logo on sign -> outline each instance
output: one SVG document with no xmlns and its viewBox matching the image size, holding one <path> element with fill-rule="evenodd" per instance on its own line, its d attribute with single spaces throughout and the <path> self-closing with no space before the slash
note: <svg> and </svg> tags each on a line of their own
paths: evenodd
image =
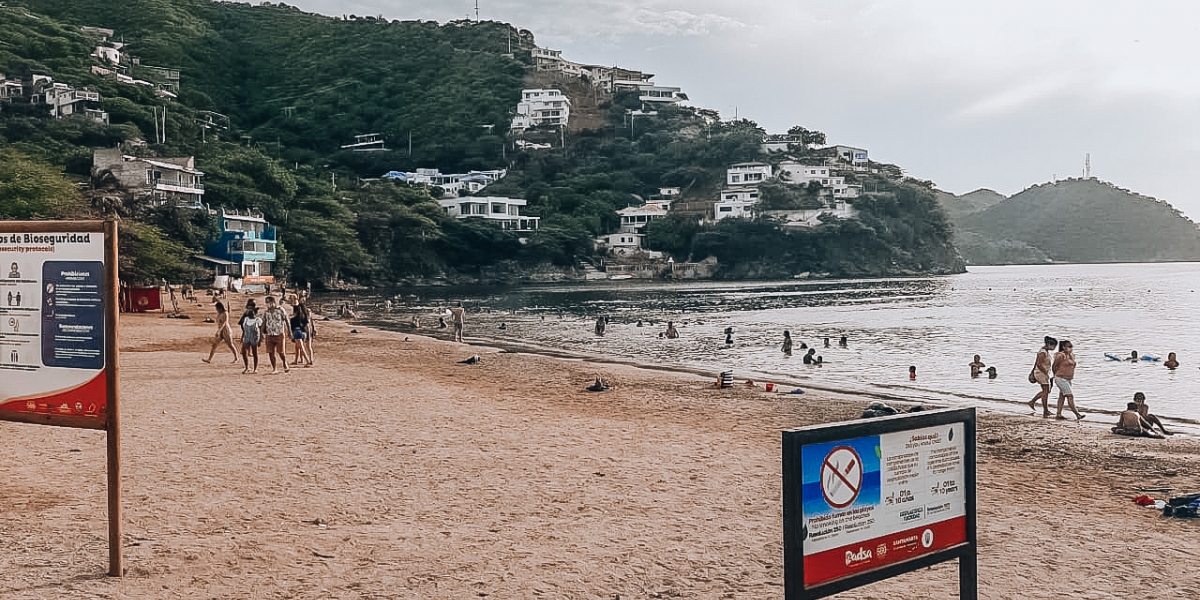
<svg viewBox="0 0 1200 600">
<path fill-rule="evenodd" d="M 848 446 L 837 446 L 827 454 L 822 464 L 820 485 L 824 500 L 833 508 L 840 509 L 851 505 L 857 498 L 862 489 L 863 479 L 863 464 L 860 456 L 854 449 Z"/>
<path fill-rule="evenodd" d="M 847 550 L 845 554 L 845 564 L 849 566 L 853 564 L 859 563 L 871 560 L 873 557 L 872 550 L 860 547 L 857 551 L 851 551 Z"/>
<path fill-rule="evenodd" d="M 925 529 L 922 534 L 921 539 L 921 543 L 923 547 L 927 549 L 933 545 L 934 539 L 934 535 L 931 529 Z"/>
</svg>

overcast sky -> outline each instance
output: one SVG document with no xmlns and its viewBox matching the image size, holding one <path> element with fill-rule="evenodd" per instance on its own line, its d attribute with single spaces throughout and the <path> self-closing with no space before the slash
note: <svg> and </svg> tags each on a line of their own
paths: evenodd
<svg viewBox="0 0 1200 600">
<path fill-rule="evenodd" d="M 914 177 L 933 180 L 941 188 L 958 194 L 988 187 L 1009 196 L 1031 185 L 1082 174 L 1085 154 L 1090 152 L 1093 176 L 1169 202 L 1195 219 L 1200 212 L 1200 82 L 1194 62 L 1200 54 L 1200 2 L 1189 0 L 1131 2 L 1110 0 L 976 0 L 753 0 L 479 0 L 480 19 L 504 21 L 533 32 L 540 46 L 561 50 L 567 60 L 627 67 L 655 73 L 657 84 L 681 86 L 695 105 L 754 120 L 770 132 L 785 132 L 792 124 L 825 131 L 830 142 L 868 148 L 872 159 L 898 164 Z M 401 20 L 475 18 L 475 0 L 284 0 L 307 11 L 331 15 L 377 15 Z"/>
</svg>

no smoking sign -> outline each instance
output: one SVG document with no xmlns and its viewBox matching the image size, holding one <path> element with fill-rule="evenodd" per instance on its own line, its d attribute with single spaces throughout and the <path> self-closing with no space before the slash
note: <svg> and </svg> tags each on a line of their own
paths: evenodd
<svg viewBox="0 0 1200 600">
<path fill-rule="evenodd" d="M 822 464 L 820 484 L 824 500 L 832 507 L 836 509 L 842 509 L 852 504 L 858 496 L 862 488 L 863 478 L 863 465 L 860 455 L 850 446 L 838 446 L 831 450 L 826 456 Z"/>
</svg>

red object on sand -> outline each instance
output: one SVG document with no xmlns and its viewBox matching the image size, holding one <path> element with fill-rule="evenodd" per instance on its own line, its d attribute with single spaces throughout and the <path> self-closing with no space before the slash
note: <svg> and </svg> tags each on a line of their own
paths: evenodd
<svg viewBox="0 0 1200 600">
<path fill-rule="evenodd" d="M 1153 505 L 1156 502 L 1153 498 L 1145 494 L 1143 494 L 1133 498 L 1133 502 L 1141 506 Z"/>
<path fill-rule="evenodd" d="M 141 312 L 161 309 L 161 296 L 159 288 L 155 287 L 127 287 L 126 310 L 132 312 Z"/>
</svg>

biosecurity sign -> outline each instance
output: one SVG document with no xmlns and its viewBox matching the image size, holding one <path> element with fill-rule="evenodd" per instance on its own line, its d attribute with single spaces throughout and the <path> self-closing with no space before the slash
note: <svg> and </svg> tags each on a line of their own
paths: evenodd
<svg viewBox="0 0 1200 600">
<path fill-rule="evenodd" d="M 106 238 L 102 222 L 61 223 L 48 230 L 46 223 L 7 223 L 0 230 L 0 419 L 99 429 L 105 429 L 108 409 L 107 350 L 108 325 L 106 315 L 111 291 L 105 266 Z"/>
<path fill-rule="evenodd" d="M 974 565 L 974 411 L 970 409 L 931 412 L 784 432 L 785 572 L 788 598 L 817 598 L 936 562 L 969 555 L 973 574 Z"/>
</svg>

